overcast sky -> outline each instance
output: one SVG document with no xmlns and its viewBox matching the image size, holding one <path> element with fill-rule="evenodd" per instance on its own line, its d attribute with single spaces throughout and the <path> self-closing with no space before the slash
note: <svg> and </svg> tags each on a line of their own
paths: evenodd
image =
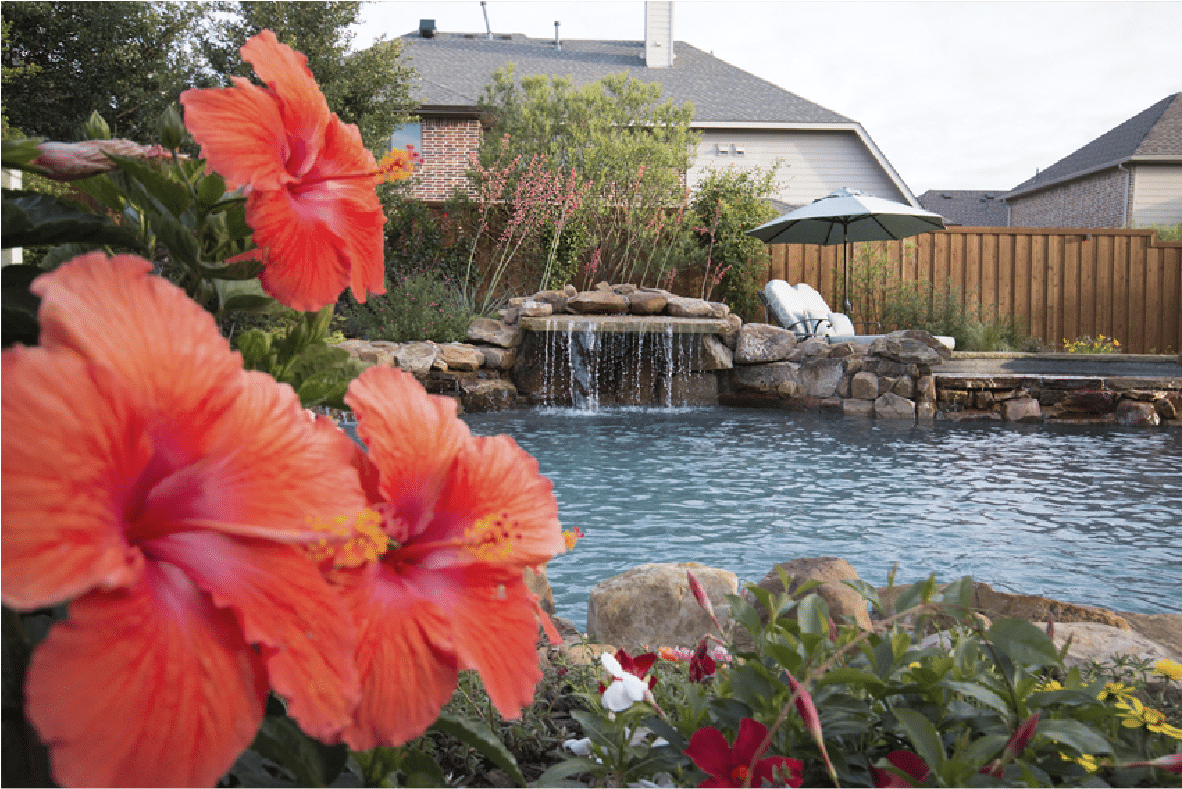
<svg viewBox="0 0 1182 789">
<path fill-rule="evenodd" d="M 900 2 L 677 0 L 674 6 L 674 37 L 822 106 L 860 122 L 916 196 L 929 189 L 1009 189 L 1182 87 L 1182 1 L 1120 2 Z M 640 0 L 487 1 L 491 31 L 552 39 L 557 19 L 563 39 L 643 40 L 644 3 Z M 434 19 L 440 32 L 485 32 L 485 22 L 479 0 L 388 1 L 365 3 L 354 46 L 365 47 L 382 33 L 391 39 L 417 29 L 419 19 Z"/>
</svg>

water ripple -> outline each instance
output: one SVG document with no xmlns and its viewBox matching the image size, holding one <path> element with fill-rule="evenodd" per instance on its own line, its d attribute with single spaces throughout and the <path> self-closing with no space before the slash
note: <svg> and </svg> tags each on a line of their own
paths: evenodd
<svg viewBox="0 0 1182 789">
<path fill-rule="evenodd" d="M 572 554 L 558 557 L 547 567 L 559 613 L 582 625 L 588 591 L 597 582 L 640 563 L 696 561 L 734 571 L 742 581 L 758 581 L 774 562 L 800 556 L 836 555 L 848 560 L 865 580 L 880 586 L 897 560 L 899 582 L 918 580 L 934 571 L 942 580 L 969 574 L 998 588 L 1126 611 L 1182 613 L 1182 435 L 1181 431 L 1067 426 L 933 424 L 920 426 L 767 411 L 695 409 L 616 409 L 593 412 L 545 409 L 465 416 L 475 434 L 507 433 L 538 459 L 541 472 L 553 480 L 563 523 L 588 533 Z"/>
</svg>

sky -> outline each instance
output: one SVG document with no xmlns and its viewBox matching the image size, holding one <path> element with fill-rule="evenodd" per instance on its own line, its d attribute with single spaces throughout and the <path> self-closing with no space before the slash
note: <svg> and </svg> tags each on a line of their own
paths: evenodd
<svg viewBox="0 0 1182 789">
<path fill-rule="evenodd" d="M 674 40 L 685 42 L 861 124 L 915 195 L 931 189 L 1009 190 L 1182 87 L 1182 0 L 1099 2 L 978 2 L 951 0 L 893 1 L 675 0 L 673 16 Z M 641 0 L 487 0 L 487 15 L 493 33 L 518 33 L 552 40 L 557 19 L 563 39 L 643 40 L 644 4 Z M 366 48 L 380 34 L 392 39 L 417 29 L 420 19 L 435 19 L 438 31 L 485 33 L 485 20 L 479 0 L 385 0 L 364 4 L 353 45 Z"/>
</svg>

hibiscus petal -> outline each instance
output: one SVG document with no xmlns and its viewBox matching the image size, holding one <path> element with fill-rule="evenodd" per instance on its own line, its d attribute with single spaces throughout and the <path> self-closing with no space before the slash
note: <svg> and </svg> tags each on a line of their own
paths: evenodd
<svg viewBox="0 0 1182 789">
<path fill-rule="evenodd" d="M 800 760 L 779 756 L 774 756 L 760 760 L 755 766 L 753 779 L 750 785 L 754 787 L 786 785 L 790 787 L 800 787 L 802 783 L 802 772 L 803 764 Z M 783 783 L 778 782 L 775 778 L 776 770 L 786 779 Z"/>
<path fill-rule="evenodd" d="M 435 604 L 421 594 L 412 569 L 405 577 L 383 563 L 334 573 L 334 578 L 341 582 L 340 592 L 359 627 L 356 661 L 363 693 L 352 723 L 338 738 L 355 750 L 366 750 L 378 746 L 398 746 L 421 735 L 436 719 L 456 687 L 458 673 L 456 661 L 447 646 L 450 639 L 450 627 Z"/>
<path fill-rule="evenodd" d="M 273 94 L 237 77 L 234 87 L 223 89 L 190 89 L 181 93 L 180 102 L 185 110 L 185 124 L 195 141 L 201 146 L 200 155 L 206 160 L 207 171 L 221 173 L 231 190 L 247 185 L 260 189 L 277 189 L 294 178 L 285 167 L 291 153 L 278 104 Z"/>
<path fill-rule="evenodd" d="M 247 41 L 240 50 L 241 58 L 252 65 L 256 74 L 271 90 L 281 108 L 284 128 L 295 145 L 304 147 L 304 151 L 293 151 L 295 160 L 292 174 L 302 176 L 314 162 L 313 158 L 323 145 L 323 136 L 330 119 L 330 113 L 325 99 L 307 64 L 306 56 L 279 42 L 272 30 L 264 30 Z"/>
<path fill-rule="evenodd" d="M 732 755 L 733 762 L 738 765 L 749 765 L 769 731 L 765 725 L 751 718 L 743 718 L 740 722 L 740 729 L 733 748 Z"/>
<path fill-rule="evenodd" d="M 268 647 L 262 652 L 273 689 L 288 701 L 288 712 L 310 736 L 328 739 L 348 724 L 360 695 L 353 655 L 356 632 L 345 605 L 312 564 L 296 548 L 260 541 L 234 539 L 208 532 L 183 532 L 156 539 L 145 545 L 145 553 L 180 567 L 195 584 L 209 593 L 216 606 L 232 609 L 241 621 L 247 642 Z"/>
<path fill-rule="evenodd" d="M 199 436 L 210 427 L 234 398 L 231 383 L 241 372 L 241 357 L 231 351 L 211 315 L 186 296 L 183 291 L 162 278 L 150 275 L 152 263 L 132 255 L 107 256 L 99 251 L 76 258 L 34 281 L 31 290 L 42 298 L 39 314 L 41 346 L 56 350 L 68 350 L 113 371 L 129 393 L 134 393 L 144 414 L 163 415 L 187 426 L 189 435 Z"/>
<path fill-rule="evenodd" d="M 689 757 L 701 769 L 712 776 L 729 778 L 729 773 L 732 765 L 731 750 L 730 745 L 722 733 L 714 727 L 703 727 L 694 732 L 691 737 L 689 745 L 684 749 L 684 754 Z"/>
<path fill-rule="evenodd" d="M 467 427 L 456 415 L 454 401 L 449 398 L 428 395 L 420 383 L 409 373 L 383 366 L 369 368 L 350 384 L 345 400 L 358 416 L 358 434 L 369 448 L 370 459 L 380 469 L 383 496 L 406 522 L 406 533 L 390 535 L 397 541 L 404 542 L 419 535 L 433 516 L 436 499 L 447 481 L 460 448 L 472 439 Z"/>
<path fill-rule="evenodd" d="M 142 556 L 124 540 L 121 491 L 126 488 L 125 476 L 146 464 L 152 452 L 140 418 L 130 408 L 124 395 L 104 371 L 71 354 L 19 347 L 3 352 L 2 511 L 3 556 L 3 599 L 6 604 L 25 609 L 60 603 L 93 588 L 112 588 L 132 583 L 142 570 Z"/>
<path fill-rule="evenodd" d="M 219 611 L 173 567 L 148 564 L 139 583 L 127 591 L 88 594 L 71 604 L 69 620 L 56 624 L 34 654 L 28 672 L 26 692 L 29 718 L 50 750 L 55 779 L 62 785 L 120 786 L 212 786 L 250 744 L 262 719 L 266 694 L 266 678 L 259 658 L 247 647 L 231 612 Z"/>
</svg>

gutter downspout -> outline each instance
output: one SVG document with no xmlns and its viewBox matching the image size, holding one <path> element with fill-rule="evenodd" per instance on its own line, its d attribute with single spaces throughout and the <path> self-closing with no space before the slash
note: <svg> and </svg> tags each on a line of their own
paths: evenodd
<svg viewBox="0 0 1182 789">
<path fill-rule="evenodd" d="M 1124 186 L 1123 204 L 1122 208 L 1123 218 L 1123 228 L 1128 228 L 1130 216 L 1129 203 L 1131 184 L 1131 171 L 1125 168 L 1124 163 L 1117 163 L 1118 170 L 1125 172 L 1126 176 Z"/>
</svg>

